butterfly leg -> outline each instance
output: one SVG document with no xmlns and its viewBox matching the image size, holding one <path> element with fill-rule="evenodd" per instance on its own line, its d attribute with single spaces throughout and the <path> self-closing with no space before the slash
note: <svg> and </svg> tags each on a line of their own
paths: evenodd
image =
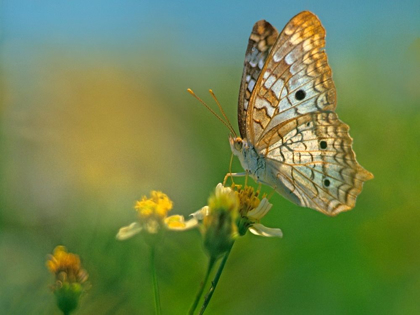
<svg viewBox="0 0 420 315">
<path fill-rule="evenodd" d="M 226 174 L 223 181 L 223 185 L 225 185 L 228 178 L 231 177 L 231 178 L 234 177 L 240 177 L 247 176 L 247 172 L 237 173 L 232 173 L 230 172 Z"/>
</svg>

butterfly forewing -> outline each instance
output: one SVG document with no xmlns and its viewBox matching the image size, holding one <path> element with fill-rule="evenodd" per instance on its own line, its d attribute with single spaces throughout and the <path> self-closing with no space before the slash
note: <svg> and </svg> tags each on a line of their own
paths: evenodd
<svg viewBox="0 0 420 315">
<path fill-rule="evenodd" d="M 265 64 L 268 55 L 271 48 L 274 44 L 278 36 L 278 32 L 271 24 L 264 20 L 257 21 L 252 30 L 245 56 L 244 67 L 241 82 L 238 105 L 238 121 L 241 137 L 246 138 L 246 130 L 245 125 L 246 113 L 251 95 L 254 89 L 256 83 Z"/>
<path fill-rule="evenodd" d="M 260 21 L 255 24 L 247 50 L 239 100 L 238 114 L 241 134 L 254 148 L 264 163 L 265 171 L 250 168 L 251 175 L 258 173 L 258 180 L 271 186 L 284 196 L 296 204 L 312 208 L 329 215 L 352 209 L 365 181 L 372 179 L 373 175 L 358 164 L 352 146 L 352 139 L 348 133 L 349 127 L 338 119 L 338 115 L 334 112 L 336 105 L 336 93 L 325 51 L 325 30 L 314 13 L 304 11 L 290 20 L 273 44 L 269 44 L 276 31 L 269 31 L 266 36 L 263 30 L 274 29 L 266 21 Z"/>
<path fill-rule="evenodd" d="M 286 121 L 307 113 L 323 110 L 334 110 L 336 105 L 335 90 L 330 67 L 327 62 L 327 57 L 323 49 L 325 42 L 325 31 L 319 20 L 314 14 L 305 11 L 294 17 L 286 26 L 273 46 L 250 99 L 246 122 L 247 138 L 254 143 L 258 143 L 270 129 Z"/>
</svg>

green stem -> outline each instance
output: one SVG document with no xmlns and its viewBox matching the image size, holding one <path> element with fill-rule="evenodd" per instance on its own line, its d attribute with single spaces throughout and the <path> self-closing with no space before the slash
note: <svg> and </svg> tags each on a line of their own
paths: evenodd
<svg viewBox="0 0 420 315">
<path fill-rule="evenodd" d="M 157 277 L 155 265 L 155 247 L 153 244 L 151 247 L 151 264 L 152 274 L 153 286 L 155 305 L 155 313 L 158 315 L 162 314 L 161 313 L 160 299 L 159 292 Z"/>
<path fill-rule="evenodd" d="M 206 284 L 208 280 L 210 274 L 213 268 L 216 261 L 217 260 L 213 257 L 210 257 L 209 260 L 207 271 L 203 281 L 201 283 L 199 289 L 197 293 L 194 301 L 188 313 L 189 315 L 193 315 L 195 310 L 196 310 L 197 306 L 202 295 Z"/>
<path fill-rule="evenodd" d="M 224 256 L 222 262 L 221 262 L 214 279 L 213 280 L 210 288 L 206 296 L 205 296 L 203 304 L 200 310 L 199 315 L 202 315 L 206 309 L 210 301 L 218 283 L 220 277 L 223 271 L 225 265 L 230 253 L 234 243 L 232 243 L 232 244 Z"/>
</svg>

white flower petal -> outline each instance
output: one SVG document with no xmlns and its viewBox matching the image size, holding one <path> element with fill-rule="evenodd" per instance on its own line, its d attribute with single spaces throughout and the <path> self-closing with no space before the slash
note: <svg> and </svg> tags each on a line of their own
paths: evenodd
<svg viewBox="0 0 420 315">
<path fill-rule="evenodd" d="M 197 220 L 194 218 L 191 219 L 186 222 L 185 221 L 186 227 L 186 229 L 190 229 L 195 227 L 198 226 L 198 220 Z"/>
<path fill-rule="evenodd" d="M 192 216 L 194 219 L 199 220 L 203 220 L 205 216 L 207 216 L 209 213 L 209 208 L 208 206 L 204 206 L 204 207 L 197 211 L 189 215 Z"/>
<path fill-rule="evenodd" d="M 118 233 L 116 236 L 117 240 L 125 240 L 139 233 L 142 229 L 138 223 L 136 221 L 128 226 L 121 228 L 120 228 Z"/>
<path fill-rule="evenodd" d="M 216 187 L 215 192 L 216 197 L 219 197 L 220 195 L 232 192 L 232 189 L 229 187 L 224 187 L 222 183 L 218 183 Z"/>
<path fill-rule="evenodd" d="M 181 231 L 187 230 L 196 227 L 198 224 L 198 220 L 194 217 L 186 222 L 185 221 L 184 217 L 180 215 L 174 215 L 166 218 L 165 219 L 165 223 L 168 229 L 172 230 Z"/>
<path fill-rule="evenodd" d="M 266 215 L 271 208 L 272 206 L 272 204 L 268 202 L 269 201 L 265 198 L 263 198 L 257 207 L 258 208 L 256 208 L 252 210 L 247 213 L 247 217 L 251 219 L 258 220 L 259 220 Z"/>
<path fill-rule="evenodd" d="M 249 229 L 251 232 L 252 233 L 256 235 L 268 237 L 282 237 L 283 235 L 282 231 L 280 229 L 276 228 L 269 228 L 264 226 L 264 225 L 257 223 L 255 224 L 253 224 Z"/>
</svg>

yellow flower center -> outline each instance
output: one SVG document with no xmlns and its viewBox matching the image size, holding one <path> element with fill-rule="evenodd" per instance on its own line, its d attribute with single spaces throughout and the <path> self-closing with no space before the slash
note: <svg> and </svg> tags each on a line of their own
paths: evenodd
<svg viewBox="0 0 420 315">
<path fill-rule="evenodd" d="M 141 201 L 137 201 L 135 207 L 141 219 L 149 219 L 152 217 L 160 218 L 161 220 L 165 218 L 167 214 L 172 208 L 172 202 L 167 195 L 159 191 L 151 191 L 151 198 L 148 199 L 145 195 Z"/>
<path fill-rule="evenodd" d="M 259 191 L 255 191 L 253 187 L 249 186 L 244 187 L 243 189 L 241 185 L 236 185 L 232 187 L 238 197 L 240 205 L 239 206 L 239 212 L 242 217 L 246 216 L 248 212 L 256 208 L 257 208 L 260 203 L 260 199 L 258 198 L 259 194 Z"/>
<path fill-rule="evenodd" d="M 164 225 L 165 219 L 167 218 L 167 214 L 172 208 L 173 204 L 167 195 L 159 191 L 151 191 L 149 199 L 145 195 L 141 200 L 136 202 L 135 209 L 138 213 L 141 227 L 146 231 L 151 234 L 157 234 L 161 229 Z"/>
</svg>

